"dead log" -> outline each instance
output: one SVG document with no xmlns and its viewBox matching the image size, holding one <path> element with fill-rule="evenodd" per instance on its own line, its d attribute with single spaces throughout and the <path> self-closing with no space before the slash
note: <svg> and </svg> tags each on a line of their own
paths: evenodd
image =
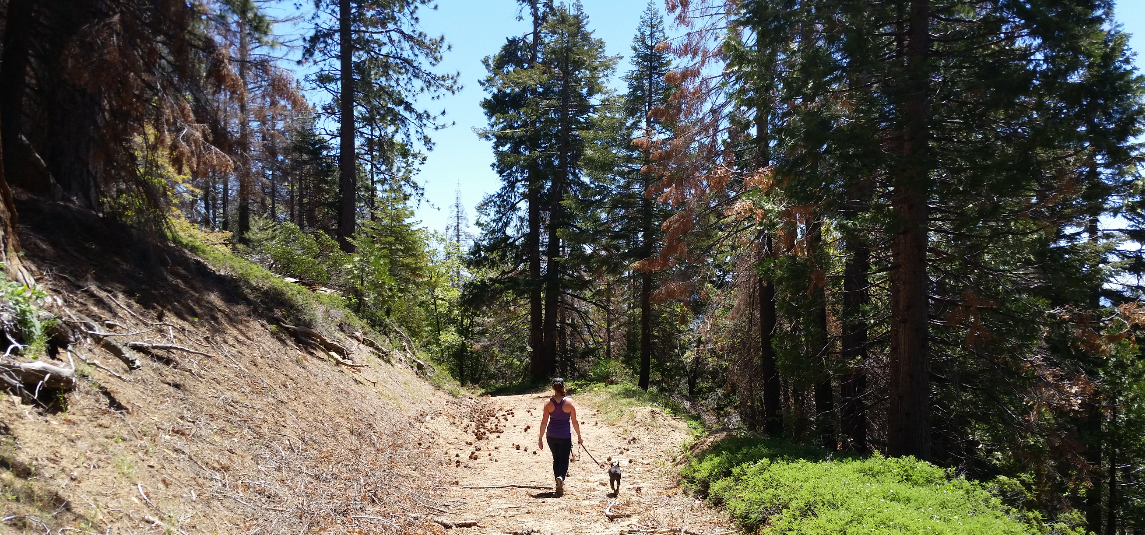
<svg viewBox="0 0 1145 535">
<path fill-rule="evenodd" d="M 199 351 L 182 346 L 173 344 L 152 343 L 138 342 L 130 342 L 126 345 L 133 349 L 146 351 L 163 350 L 177 350 L 192 354 L 215 358 L 220 358 L 216 355 Z"/>
<path fill-rule="evenodd" d="M 477 521 L 473 520 L 461 520 L 455 521 L 442 518 L 418 514 L 409 514 L 408 517 L 418 519 L 425 519 L 441 525 L 447 529 L 451 529 L 461 527 L 476 527 L 479 525 Z"/>
<path fill-rule="evenodd" d="M 40 362 L 5 362 L 0 364 L 0 373 L 4 373 L 17 379 L 30 390 L 35 391 L 41 388 L 61 390 L 73 390 L 76 384 L 75 370 Z"/>
<path fill-rule="evenodd" d="M 371 337 L 363 335 L 361 332 L 355 332 L 353 336 L 360 343 L 374 350 L 381 359 L 387 362 L 392 362 L 390 350 L 382 345 Z"/>
<path fill-rule="evenodd" d="M 645 535 L 662 534 L 683 533 L 687 535 L 705 535 L 704 533 L 697 531 L 680 527 L 665 527 L 663 528 L 644 528 L 622 529 L 619 532 L 620 535 Z M 725 535 L 733 532 L 726 531 L 715 535 Z"/>
<path fill-rule="evenodd" d="M 274 316 L 274 320 L 283 328 L 290 332 L 297 339 L 301 342 L 315 344 L 329 351 L 335 352 L 341 355 L 349 355 L 349 351 L 343 346 L 326 338 L 323 334 L 316 330 L 307 327 L 290 325 L 281 317 Z"/>
<path fill-rule="evenodd" d="M 508 484 L 503 485 L 496 485 L 474 486 L 462 486 L 463 489 L 492 489 L 517 488 L 547 490 L 552 489 L 552 486 L 530 485 Z"/>
<path fill-rule="evenodd" d="M 98 345 L 106 349 L 122 361 L 132 370 L 140 369 L 142 365 L 141 361 L 134 351 L 125 347 L 113 340 L 111 336 L 106 336 L 95 321 L 81 314 L 65 309 L 64 310 L 74 324 L 78 324 L 81 330 L 85 332 L 90 336 L 98 341 Z"/>
<path fill-rule="evenodd" d="M 362 368 L 369 366 L 365 364 L 357 364 L 351 361 L 342 358 L 337 354 L 331 351 L 325 352 L 337 363 L 345 366 L 357 368 Z"/>
<path fill-rule="evenodd" d="M 98 345 L 106 349 L 126 364 L 133 370 L 140 369 L 142 365 L 141 361 L 135 352 L 110 338 L 100 336 L 100 334 L 93 329 L 88 331 L 92 336 L 98 340 Z"/>
</svg>

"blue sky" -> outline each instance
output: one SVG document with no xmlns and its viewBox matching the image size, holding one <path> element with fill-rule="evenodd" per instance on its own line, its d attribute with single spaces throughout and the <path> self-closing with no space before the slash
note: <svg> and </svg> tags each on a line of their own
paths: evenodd
<svg viewBox="0 0 1145 535">
<path fill-rule="evenodd" d="M 490 144 L 478 138 L 472 129 L 485 127 L 487 122 L 479 103 L 485 95 L 478 82 L 486 75 L 481 59 L 496 52 L 508 37 L 528 32 L 531 22 L 516 20 L 520 11 L 516 0 L 439 0 L 437 11 L 421 13 L 422 27 L 431 34 L 444 34 L 453 48 L 438 68 L 443 72 L 460 72 L 463 91 L 438 102 L 447 112 L 447 120 L 457 124 L 433 135 L 436 147 L 428 156 L 419 178 L 425 189 L 425 200 L 416 210 L 424 225 L 433 230 L 444 230 L 458 187 L 471 223 L 477 222 L 476 206 L 484 196 L 500 187 L 499 177 L 491 170 L 492 152 Z M 605 40 L 607 54 L 623 56 L 612 84 L 619 89 L 621 73 L 629 69 L 627 59 L 640 16 L 649 0 L 581 0 L 595 37 Z"/>
<path fill-rule="evenodd" d="M 438 69 L 443 72 L 460 72 L 463 91 L 433 103 L 432 110 L 446 109 L 448 120 L 457 124 L 433 135 L 436 147 L 429 155 L 418 179 L 425 188 L 425 199 L 417 209 L 417 216 L 427 228 L 440 231 L 446 227 L 450 207 L 458 190 L 471 222 L 476 221 L 475 207 L 485 195 L 499 188 L 499 178 L 490 168 L 492 153 L 489 143 L 478 138 L 473 129 L 485 127 L 486 121 L 479 104 L 484 95 L 478 83 L 485 73 L 481 59 L 497 51 L 507 36 L 525 33 L 527 22 L 517 20 L 519 9 L 517 0 L 438 0 L 438 10 L 421 12 L 422 27 L 432 35 L 445 35 L 452 48 Z M 614 87 L 620 87 L 619 75 L 630 68 L 627 59 L 640 15 L 649 0 L 581 0 L 595 35 L 605 41 L 607 54 L 623 56 L 613 80 Z M 1145 0 L 1119 0 L 1114 17 L 1132 35 L 1131 48 L 1145 53 Z M 1145 57 L 1137 57 L 1137 66 L 1145 71 Z M 662 0 L 657 0 L 657 5 L 663 10 Z"/>
</svg>

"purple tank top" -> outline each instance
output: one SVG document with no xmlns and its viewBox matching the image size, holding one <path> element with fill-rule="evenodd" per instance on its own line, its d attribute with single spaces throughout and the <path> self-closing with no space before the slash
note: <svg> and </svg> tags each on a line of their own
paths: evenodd
<svg viewBox="0 0 1145 535">
<path fill-rule="evenodd" d="M 550 415 L 550 421 L 547 429 L 546 436 L 554 438 L 567 439 L 571 440 L 570 415 L 563 410 L 564 398 L 559 403 L 551 399 L 556 407 Z"/>
</svg>

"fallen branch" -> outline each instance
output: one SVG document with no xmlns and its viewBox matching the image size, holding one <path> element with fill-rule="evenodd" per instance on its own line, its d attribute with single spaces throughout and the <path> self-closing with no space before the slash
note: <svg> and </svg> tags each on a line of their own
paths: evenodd
<svg viewBox="0 0 1145 535">
<path fill-rule="evenodd" d="M 621 518 L 631 516 L 630 514 L 622 513 L 612 513 L 611 508 L 619 502 L 614 500 L 609 502 L 606 508 L 605 512 L 605 516 L 611 521 L 617 518 Z"/>
<path fill-rule="evenodd" d="M 401 528 L 398 524 L 388 519 L 380 517 L 375 516 L 363 515 L 352 515 L 351 518 L 356 519 L 362 519 L 375 520 L 388 523 L 396 528 Z"/>
<path fill-rule="evenodd" d="M 462 486 L 463 489 L 489 489 L 512 488 L 524 488 L 529 489 L 550 490 L 552 486 L 528 485 L 507 484 L 508 485 L 470 486 Z"/>
<path fill-rule="evenodd" d="M 349 351 L 343 346 L 335 342 L 331 341 L 318 331 L 307 327 L 291 325 L 285 322 L 282 318 L 275 316 L 274 319 L 283 328 L 291 332 L 294 336 L 302 341 L 313 343 L 329 351 L 336 352 L 341 355 L 349 355 Z"/>
<path fill-rule="evenodd" d="M 706 535 L 702 532 L 684 529 L 681 527 L 666 527 L 662 528 L 646 528 L 622 529 L 619 531 L 620 535 L 655 534 L 682 533 L 689 535 Z M 723 533 L 713 535 L 723 535 L 730 532 L 721 532 Z"/>
<path fill-rule="evenodd" d="M 99 363 L 94 361 L 90 362 L 86 360 L 81 356 L 78 353 L 74 355 L 85 364 L 102 370 L 106 372 L 116 378 L 122 381 L 127 382 L 131 382 L 131 380 L 123 377 L 106 367 Z M 69 356 L 71 353 L 69 350 Z"/>
<path fill-rule="evenodd" d="M 114 298 L 111 294 L 90 286 L 85 288 L 96 295 L 103 294 L 101 297 L 108 299 L 120 308 L 139 321 L 146 324 L 148 321 L 144 319 Z"/>
<path fill-rule="evenodd" d="M 337 363 L 345 366 L 357 368 L 362 368 L 369 366 L 365 364 L 357 364 L 351 361 L 342 358 L 337 354 L 331 351 L 325 352 Z"/>
<path fill-rule="evenodd" d="M 203 352 L 182 346 L 173 344 L 156 344 L 141 342 L 130 342 L 126 345 L 132 349 L 149 351 L 156 350 L 177 350 L 192 354 L 215 358 L 220 358 L 216 355 Z"/>
<path fill-rule="evenodd" d="M 461 527 L 478 527 L 478 522 L 474 520 L 469 520 L 453 521 L 437 517 L 417 514 L 409 514 L 408 517 L 418 519 L 425 519 L 441 525 L 447 529 L 451 529 Z"/>
<path fill-rule="evenodd" d="M 137 488 L 139 493 L 146 503 L 157 510 L 160 509 L 148 498 L 143 489 L 141 483 L 137 483 Z"/>
<path fill-rule="evenodd" d="M 139 358 L 134 352 L 118 343 L 109 337 L 105 336 L 94 321 L 84 316 L 67 311 L 69 315 L 78 319 L 86 328 L 87 333 L 99 341 L 99 345 L 106 349 L 126 364 L 133 370 L 142 368 L 142 364 Z"/>
<path fill-rule="evenodd" d="M 133 336 L 150 333 L 156 329 L 148 329 L 146 330 L 139 331 L 128 333 L 109 333 L 94 331 L 85 331 L 90 335 L 98 336 L 102 338 L 104 337 L 125 336 Z"/>
<path fill-rule="evenodd" d="M 13 362 L 11 363 L 0 363 L 0 372 L 5 372 L 18 379 L 23 385 L 33 387 L 38 391 L 42 386 L 50 389 L 69 390 L 74 389 L 76 383 L 75 376 L 75 370 L 40 362 Z"/>
</svg>

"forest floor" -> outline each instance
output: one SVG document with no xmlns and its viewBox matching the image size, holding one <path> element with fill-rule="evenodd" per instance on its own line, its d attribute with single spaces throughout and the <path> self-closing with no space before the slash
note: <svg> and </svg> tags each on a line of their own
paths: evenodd
<svg viewBox="0 0 1145 535">
<path fill-rule="evenodd" d="M 606 466 L 599 466 L 576 444 L 563 496 L 554 493 L 551 451 L 537 449 L 538 427 L 547 393 L 480 398 L 470 405 L 430 414 L 421 429 L 436 437 L 452 461 L 453 480 L 440 496 L 449 513 L 440 515 L 447 521 L 479 523 L 476 527 L 456 529 L 458 533 L 561 534 L 687 533 L 708 535 L 733 531 L 725 514 L 690 496 L 677 483 L 674 462 L 690 432 L 685 422 L 654 407 L 633 407 L 617 411 L 598 409 L 595 402 L 605 401 L 598 395 L 575 396 L 585 447 L 602 465 L 619 460 L 624 474 L 618 494 L 611 491 Z"/>
</svg>

